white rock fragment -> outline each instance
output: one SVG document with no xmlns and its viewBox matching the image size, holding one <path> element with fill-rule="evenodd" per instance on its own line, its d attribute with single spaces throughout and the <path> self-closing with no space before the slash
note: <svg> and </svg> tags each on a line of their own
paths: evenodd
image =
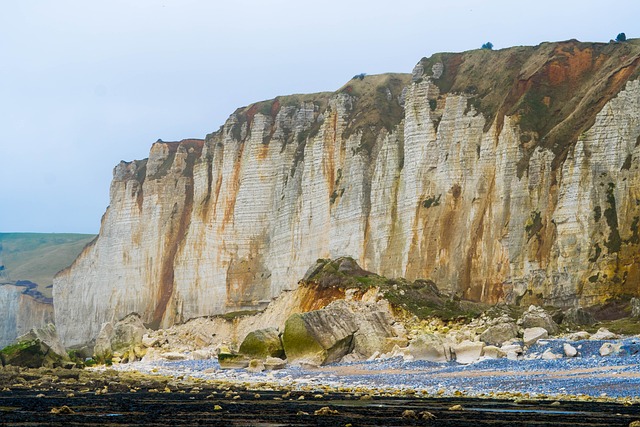
<svg viewBox="0 0 640 427">
<path fill-rule="evenodd" d="M 500 350 L 505 353 L 508 360 L 518 360 L 518 358 L 522 355 L 523 351 L 522 347 L 518 344 L 511 344 L 507 345 L 503 345 Z"/>
<path fill-rule="evenodd" d="M 563 349 L 565 356 L 570 357 L 576 357 L 578 353 L 577 349 L 570 344 L 566 343 L 563 344 Z"/>
<path fill-rule="evenodd" d="M 605 343 L 600 347 L 599 352 L 602 357 L 618 354 L 621 348 L 621 344 Z"/>
<path fill-rule="evenodd" d="M 269 371 L 270 370 L 275 370 L 284 369 L 286 366 L 286 361 L 282 359 L 275 357 L 267 357 L 265 361 L 264 362 L 264 366 L 265 370 Z"/>
<path fill-rule="evenodd" d="M 146 348 L 154 347 L 159 344 L 160 340 L 157 336 L 149 336 L 148 334 L 144 334 L 142 338 L 142 343 Z"/>
<path fill-rule="evenodd" d="M 554 353 L 553 352 L 551 349 L 548 349 L 544 351 L 541 357 L 544 360 L 553 360 L 562 358 L 562 355 Z"/>
<path fill-rule="evenodd" d="M 591 336 L 592 335 L 585 331 L 579 331 L 567 335 L 566 338 L 573 341 L 588 340 Z"/>
<path fill-rule="evenodd" d="M 536 343 L 538 340 L 548 338 L 548 331 L 541 327 L 535 327 L 531 328 L 526 328 L 523 334 L 524 346 L 530 346 Z"/>
<path fill-rule="evenodd" d="M 451 356 L 449 344 L 445 342 L 439 337 L 433 334 L 421 334 L 414 338 L 404 352 L 405 355 L 411 355 L 417 360 L 425 360 L 435 362 L 446 362 L 451 359 Z"/>
<path fill-rule="evenodd" d="M 206 360 L 214 358 L 216 355 L 214 351 L 210 349 L 198 349 L 200 350 L 195 350 L 190 353 L 191 358 L 195 360 Z"/>
<path fill-rule="evenodd" d="M 187 358 L 185 354 L 177 352 L 167 352 L 161 354 L 161 357 L 167 360 L 173 361 L 177 361 L 184 360 Z"/>
<path fill-rule="evenodd" d="M 600 328 L 595 334 L 591 335 L 590 339 L 593 340 L 610 340 L 619 338 L 619 336 L 609 331 L 608 329 L 604 328 Z"/>
<path fill-rule="evenodd" d="M 483 350 L 483 355 L 484 357 L 494 359 L 503 358 L 507 355 L 506 354 L 502 349 L 495 346 L 485 346 Z"/>
<path fill-rule="evenodd" d="M 452 348 L 456 356 L 456 362 L 463 364 L 469 364 L 478 361 L 482 354 L 484 346 L 484 342 L 474 342 L 467 340 L 453 346 Z"/>
</svg>

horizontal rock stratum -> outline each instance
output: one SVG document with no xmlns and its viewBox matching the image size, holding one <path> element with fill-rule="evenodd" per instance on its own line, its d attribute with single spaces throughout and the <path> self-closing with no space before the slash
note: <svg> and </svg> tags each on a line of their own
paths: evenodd
<svg viewBox="0 0 640 427">
<path fill-rule="evenodd" d="M 356 77 L 336 92 L 280 97 L 236 110 L 221 128 L 204 139 L 154 143 L 147 160 L 120 163 L 114 170 L 109 206 L 103 218 L 99 238 L 54 280 L 55 318 L 65 345 L 81 344 L 96 337 L 103 322 L 119 319 L 134 311 L 153 327 L 165 327 L 194 317 L 261 308 L 272 298 L 293 287 L 317 258 L 354 257 L 363 268 L 389 277 L 430 278 L 444 291 L 475 301 L 589 306 L 619 295 L 640 295 L 640 173 L 638 169 L 640 150 L 640 41 L 607 44 L 571 41 L 529 47 L 437 54 L 421 60 L 412 73 Z"/>
</svg>

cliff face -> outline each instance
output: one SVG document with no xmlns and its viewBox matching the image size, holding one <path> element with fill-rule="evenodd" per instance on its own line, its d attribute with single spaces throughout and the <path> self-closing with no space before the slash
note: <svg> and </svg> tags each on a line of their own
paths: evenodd
<svg viewBox="0 0 640 427">
<path fill-rule="evenodd" d="M 263 307 L 270 299 L 291 288 L 317 258 L 354 257 L 366 269 L 389 277 L 432 278 L 442 289 L 470 299 L 491 302 L 572 304 L 591 305 L 619 295 L 640 294 L 638 224 L 640 220 L 640 147 L 640 43 L 585 44 L 572 41 L 531 47 L 437 55 L 421 60 L 411 75 L 380 75 L 355 79 L 335 93 L 282 97 L 237 110 L 218 131 L 201 140 L 154 144 L 148 160 L 119 164 L 114 171 L 110 206 L 104 216 L 99 238 L 53 281 L 57 327 L 66 345 L 81 344 L 95 337 L 102 323 L 136 311 L 152 326 L 166 326 L 194 317 Z"/>
<path fill-rule="evenodd" d="M 54 310 L 51 302 L 44 298 L 37 299 L 25 292 L 25 287 L 11 284 L 0 284 L 0 306 L 3 310 L 2 318 L 0 320 L 0 349 L 5 347 L 13 342 L 15 338 L 26 333 L 33 328 L 39 328 L 49 323 L 53 323 L 54 315 Z"/>
</svg>

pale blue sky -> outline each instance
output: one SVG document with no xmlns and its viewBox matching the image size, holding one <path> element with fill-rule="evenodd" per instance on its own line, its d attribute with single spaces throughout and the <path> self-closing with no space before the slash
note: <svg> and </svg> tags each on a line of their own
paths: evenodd
<svg viewBox="0 0 640 427">
<path fill-rule="evenodd" d="M 0 232 L 17 231 L 97 233 L 107 203 L 112 169 L 119 161 L 146 158 L 150 145 L 160 137 L 164 141 L 203 136 L 219 127 L 236 107 L 284 94 L 336 90 L 356 73 L 409 72 L 420 58 L 438 52 L 474 49 L 489 40 L 498 48 L 574 38 L 584 41 L 608 41 L 621 31 L 634 38 L 640 7 L 638 0 L 596 1 L 431 1 L 325 0 L 320 2 L 248 0 L 235 1 L 173 0 L 24 0 L 4 2 L 0 16 Z"/>
</svg>

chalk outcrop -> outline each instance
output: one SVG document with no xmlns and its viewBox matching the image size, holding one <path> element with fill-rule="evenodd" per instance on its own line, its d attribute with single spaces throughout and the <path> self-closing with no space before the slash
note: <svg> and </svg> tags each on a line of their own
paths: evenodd
<svg viewBox="0 0 640 427">
<path fill-rule="evenodd" d="M 143 357 L 146 353 L 142 350 L 143 346 L 143 339 L 147 330 L 141 320 L 140 316 L 135 313 L 133 313 L 114 323 L 106 322 L 102 327 L 95 344 L 93 351 L 93 355 L 95 359 L 103 362 L 112 360 L 117 357 L 119 361 L 134 361 Z"/>
<path fill-rule="evenodd" d="M 49 300 L 42 298 L 35 298 L 25 291 L 29 289 L 24 286 L 8 283 L 6 284 L 0 284 L 0 307 L 2 307 L 2 314 L 0 317 L 0 349 L 12 343 L 17 337 L 26 333 L 34 328 L 40 328 L 54 321 L 54 310 L 53 306 Z"/>
<path fill-rule="evenodd" d="M 638 233 L 640 188 L 640 43 L 633 39 L 623 44 L 597 44 L 572 41 L 492 51 L 479 50 L 456 54 L 438 54 L 422 60 L 414 75 L 394 74 L 353 79 L 335 93 L 281 97 L 236 110 L 219 130 L 200 140 L 153 143 L 148 160 L 119 163 L 110 188 L 110 205 L 104 216 L 99 237 L 54 282 L 55 317 L 65 345 L 81 344 L 96 338 L 102 325 L 136 311 L 152 327 L 166 327 L 196 317 L 264 308 L 271 299 L 297 286 L 297 281 L 317 259 L 350 255 L 365 269 L 388 277 L 431 278 L 443 292 L 475 301 L 586 307 L 618 295 L 640 295 L 640 237 Z"/>
</svg>

